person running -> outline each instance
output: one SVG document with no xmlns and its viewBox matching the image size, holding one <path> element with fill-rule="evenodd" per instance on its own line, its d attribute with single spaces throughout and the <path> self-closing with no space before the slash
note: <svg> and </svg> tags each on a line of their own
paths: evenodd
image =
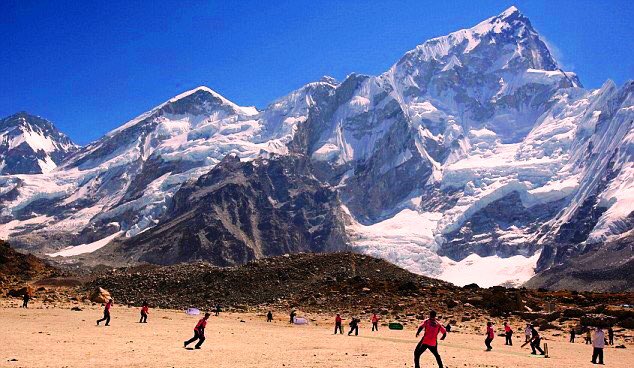
<svg viewBox="0 0 634 368">
<path fill-rule="evenodd" d="M 532 334 L 531 329 L 531 325 L 529 324 L 531 323 L 527 324 L 524 331 L 525 335 L 525 343 L 529 342 L 531 338 Z"/>
<path fill-rule="evenodd" d="M 372 325 L 372 331 L 378 331 L 378 326 L 379 318 L 376 313 L 374 313 L 371 319 Z"/>
<path fill-rule="evenodd" d="M 149 312 L 149 307 L 147 302 L 143 302 L 142 307 L 140 312 L 141 316 L 139 323 L 147 323 L 147 320 Z"/>
<path fill-rule="evenodd" d="M 420 357 L 427 349 L 433 354 L 436 359 L 439 368 L 443 368 L 443 364 L 437 348 L 437 336 L 442 333 L 441 341 L 446 338 L 446 330 L 436 319 L 436 312 L 432 310 L 429 315 L 429 319 L 425 320 L 419 327 L 416 334 L 417 338 L 424 329 L 423 337 L 417 345 L 414 352 L 414 362 L 415 368 L 420 368 Z"/>
<path fill-rule="evenodd" d="M 574 328 L 574 327 L 570 329 L 570 343 L 574 343 L 575 341 L 576 332 Z"/>
<path fill-rule="evenodd" d="M 30 300 L 30 296 L 28 292 L 25 292 L 24 296 L 23 294 L 23 303 L 21 307 L 24 308 L 28 308 L 28 304 Z"/>
<path fill-rule="evenodd" d="M 358 334 L 359 330 L 358 325 L 360 321 L 360 320 L 354 317 L 353 317 L 350 323 L 349 322 L 350 330 L 348 333 L 348 337 L 349 336 L 354 332 L 356 337 Z"/>
<path fill-rule="evenodd" d="M 96 321 L 97 325 L 99 326 L 101 321 L 102 322 L 105 321 L 105 326 L 109 326 L 110 320 L 110 308 L 111 308 L 113 304 L 113 300 L 111 299 L 109 299 L 104 308 L 103 317 L 103 318 Z"/>
<path fill-rule="evenodd" d="M 215 316 L 219 316 L 219 315 L 221 311 L 221 306 L 218 304 L 216 304 L 215 309 Z"/>
<path fill-rule="evenodd" d="M 492 350 L 491 342 L 493 341 L 495 335 L 493 327 L 493 323 L 489 321 L 488 323 L 487 321 L 486 335 L 485 333 L 486 338 L 485 339 L 486 351 L 488 351 Z"/>
<path fill-rule="evenodd" d="M 337 313 L 335 319 L 335 327 L 334 334 L 337 334 L 338 330 L 340 334 L 343 334 L 342 323 L 342 319 L 339 313 Z"/>
<path fill-rule="evenodd" d="M 290 319 L 289 323 L 293 324 L 295 322 L 296 312 L 297 311 L 293 310 L 290 313 Z"/>
<path fill-rule="evenodd" d="M 593 348 L 592 360 L 590 361 L 594 364 L 599 364 L 604 365 L 603 358 L 603 350 L 605 346 L 605 334 L 602 328 L 600 327 L 596 329 L 594 334 L 594 338 L 592 342 Z M 596 361 L 598 357 L 598 362 Z"/>
<path fill-rule="evenodd" d="M 609 345 L 614 345 L 614 331 L 611 325 L 608 329 L 608 340 Z"/>
<path fill-rule="evenodd" d="M 538 332 L 532 324 L 531 325 L 531 338 L 530 343 L 532 351 L 531 355 L 536 355 L 536 351 L 540 351 L 540 355 L 545 355 L 545 353 L 541 348 L 540 346 L 541 338 Z"/>
<path fill-rule="evenodd" d="M 273 316 L 272 311 L 268 311 L 267 316 L 267 322 L 272 322 L 273 320 Z"/>
<path fill-rule="evenodd" d="M 207 323 L 208 318 L 210 317 L 210 313 L 205 313 L 204 317 L 199 320 L 194 329 L 194 336 L 189 340 L 184 342 L 184 346 L 185 348 L 191 343 L 198 340 L 197 344 L 195 345 L 195 349 L 200 349 L 202 344 L 205 340 L 205 330 Z"/>
<path fill-rule="evenodd" d="M 591 332 L 589 328 L 586 328 L 585 344 L 591 344 L 592 339 L 591 338 Z"/>
</svg>

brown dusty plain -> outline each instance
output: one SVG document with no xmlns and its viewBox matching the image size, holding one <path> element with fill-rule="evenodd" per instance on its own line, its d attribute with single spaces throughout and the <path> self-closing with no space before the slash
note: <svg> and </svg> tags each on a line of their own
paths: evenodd
<svg viewBox="0 0 634 368">
<path fill-rule="evenodd" d="M 139 309 L 115 305 L 112 310 L 112 321 L 109 327 L 94 325 L 102 313 L 100 306 L 82 306 L 83 311 L 71 311 L 69 307 L 46 308 L 35 302 L 28 310 L 16 308 L 18 302 L 4 302 L 0 308 L 0 367 L 227 367 L 286 367 L 290 368 L 311 367 L 347 367 L 364 368 L 413 367 L 413 350 L 418 340 L 415 336 L 415 326 L 409 325 L 402 331 L 392 331 L 383 326 L 379 332 L 370 332 L 370 321 L 361 321 L 360 336 L 333 335 L 331 319 L 324 316 L 307 316 L 315 320 L 305 326 L 288 325 L 286 315 L 276 313 L 274 323 L 266 323 L 263 315 L 252 313 L 224 313 L 219 317 L 210 317 L 206 333 L 207 338 L 201 350 L 185 350 L 182 342 L 191 337 L 193 328 L 199 317 L 188 316 L 182 311 L 151 309 L 148 324 L 138 324 Z M 504 346 L 502 337 L 495 337 L 493 352 L 484 352 L 483 335 L 475 333 L 482 326 L 461 326 L 466 332 L 451 332 L 445 341 L 440 342 L 439 348 L 446 367 L 590 367 L 591 347 L 582 343 L 580 337 L 575 345 L 567 342 L 567 336 L 553 336 L 548 331 L 544 334 L 550 350 L 550 358 L 531 356 L 529 347 L 521 348 L 520 334 L 515 334 L 513 347 Z M 606 367 L 634 367 L 634 344 L 628 343 L 625 349 L 605 348 Z M 427 351 L 421 359 L 422 367 L 436 367 L 435 360 Z M 513 329 L 520 331 L 522 326 L 517 322 Z M 617 344 L 624 343 L 617 337 Z"/>
</svg>

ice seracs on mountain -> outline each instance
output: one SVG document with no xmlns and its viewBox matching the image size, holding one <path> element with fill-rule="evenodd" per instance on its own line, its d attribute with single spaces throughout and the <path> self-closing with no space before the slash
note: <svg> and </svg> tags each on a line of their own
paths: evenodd
<svg viewBox="0 0 634 368">
<path fill-rule="evenodd" d="M 160 105 L 78 151 L 52 173 L 0 177 L 0 232 L 22 246 L 53 253 L 71 244 L 99 255 L 105 259 L 111 246 L 119 258 L 152 259 L 174 251 L 160 261 L 190 259 L 187 248 L 212 259 L 232 262 L 262 256 L 267 237 L 274 239 L 282 227 L 264 223 L 255 212 L 247 222 L 235 199 L 274 207 L 263 213 L 284 217 L 274 209 L 307 206 L 306 211 L 293 219 L 310 231 L 324 230 L 322 214 L 331 212 L 346 230 L 351 248 L 384 258 L 413 271 L 459 283 L 475 282 L 483 286 L 498 284 L 521 284 L 536 272 L 561 264 L 599 244 L 633 231 L 633 82 L 619 88 L 610 81 L 598 90 L 584 90 L 576 74 L 562 70 L 528 19 L 514 7 L 475 26 L 423 42 L 379 76 L 352 74 L 340 82 L 328 77 L 306 85 L 277 100 L 262 110 L 239 106 L 204 86 L 184 93 Z M 191 198 L 192 185 L 203 175 L 214 176 L 227 170 L 212 170 L 228 155 L 254 164 L 240 165 L 243 175 L 199 181 L 195 189 L 224 221 L 195 221 L 189 228 L 180 222 L 189 216 L 173 198 Z M 337 192 L 344 217 L 320 200 L 302 200 L 302 196 L 323 191 L 290 191 L 287 183 L 314 183 L 314 179 Z M 257 165 L 271 159 L 287 180 L 273 181 L 262 187 L 257 182 L 270 176 Z M 173 249 L 161 242 L 161 253 L 153 245 L 167 230 L 179 245 Z M 298 166 L 289 157 L 308 158 L 310 170 L 292 173 Z M 180 242 L 193 233 L 200 234 L 193 249 Z M 261 187 L 276 194 L 266 198 L 252 192 Z M 339 224 L 326 224 L 340 240 Z M 310 249 L 293 245 L 288 249 L 319 250 L 313 242 Z M 211 239 L 209 234 L 222 234 L 226 242 Z M 482 272 L 486 264 L 492 265 L 490 274 Z M 57 255 L 77 254 L 71 248 Z M 232 191 L 217 183 L 237 186 Z M 283 237 L 284 242 L 302 240 Z"/>
</svg>

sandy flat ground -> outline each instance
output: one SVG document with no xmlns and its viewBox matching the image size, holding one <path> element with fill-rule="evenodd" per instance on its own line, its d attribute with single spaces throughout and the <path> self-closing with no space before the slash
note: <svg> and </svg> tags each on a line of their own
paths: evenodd
<svg viewBox="0 0 634 368">
<path fill-rule="evenodd" d="M 223 313 L 220 317 L 211 317 L 207 329 L 207 340 L 201 350 L 185 350 L 182 345 L 183 341 L 191 337 L 193 327 L 198 319 L 178 311 L 151 309 L 148 324 L 138 324 L 138 310 L 115 305 L 112 312 L 113 319 L 110 327 L 96 326 L 94 321 L 101 316 L 101 307 L 83 307 L 82 312 L 71 311 L 69 307 L 44 309 L 38 304 L 27 310 L 10 307 L 5 304 L 0 310 L 0 367 L 257 367 L 413 367 L 412 353 L 416 343 L 414 325 L 402 331 L 391 331 L 384 327 L 378 332 L 370 332 L 370 322 L 362 322 L 359 337 L 333 336 L 330 321 L 318 320 L 306 326 L 292 326 L 287 323 L 285 315 L 277 315 L 274 323 L 266 323 L 260 315 Z M 590 366 L 591 348 L 583 343 L 568 344 L 563 336 L 549 339 L 550 359 L 532 356 L 528 348 L 520 348 L 519 337 L 511 348 L 503 345 L 503 338 L 496 337 L 493 352 L 485 352 L 482 335 L 453 332 L 439 346 L 446 367 L 575 367 Z M 605 353 L 606 365 L 612 367 L 634 367 L 634 345 L 629 344 L 626 349 L 606 348 Z M 423 367 L 436 367 L 434 357 L 427 351 L 421 361 Z"/>
</svg>

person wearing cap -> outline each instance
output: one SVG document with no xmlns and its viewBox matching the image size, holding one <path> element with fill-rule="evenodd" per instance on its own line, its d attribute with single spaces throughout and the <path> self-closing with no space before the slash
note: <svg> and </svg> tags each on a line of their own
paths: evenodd
<svg viewBox="0 0 634 368">
<path fill-rule="evenodd" d="M 378 326 L 379 318 L 375 312 L 371 318 L 372 327 L 372 331 L 378 331 Z"/>
<path fill-rule="evenodd" d="M 605 346 L 605 334 L 602 328 L 598 327 L 595 331 L 592 342 L 593 350 L 592 358 L 591 362 L 594 364 L 599 364 L 604 365 L 603 358 L 603 350 Z M 598 357 L 598 362 L 596 361 Z"/>
<path fill-rule="evenodd" d="M 205 313 L 204 317 L 199 320 L 194 329 L 194 336 L 189 340 L 184 342 L 184 346 L 185 348 L 191 343 L 198 340 L 197 344 L 195 345 L 195 349 L 199 349 L 205 340 L 205 334 L 204 334 L 208 318 L 210 317 L 210 313 Z"/>
<path fill-rule="evenodd" d="M 512 345 L 512 339 L 513 331 L 509 325 L 508 322 L 504 322 L 505 338 L 505 345 L 513 346 Z"/>
<path fill-rule="evenodd" d="M 442 333 L 441 341 L 446 338 L 446 330 L 436 319 L 436 312 L 432 310 L 429 315 L 429 319 L 425 320 L 419 327 L 416 334 L 417 338 L 424 329 L 423 337 L 417 345 L 414 352 L 414 364 L 415 368 L 420 368 L 420 358 L 423 353 L 429 349 L 436 359 L 439 368 L 443 368 L 443 364 L 437 348 L 437 336 Z"/>
<path fill-rule="evenodd" d="M 335 327 L 334 334 L 337 334 L 338 330 L 340 334 L 343 334 L 342 323 L 342 318 L 339 313 L 337 313 L 335 319 Z"/>
<path fill-rule="evenodd" d="M 139 323 L 147 323 L 147 320 L 149 312 L 149 308 L 148 303 L 144 301 L 140 312 L 141 313 L 141 317 Z"/>
<path fill-rule="evenodd" d="M 104 308 L 103 317 L 103 318 L 96 321 L 97 325 L 101 324 L 100 323 L 100 322 L 105 321 L 105 326 L 109 326 L 110 320 L 110 310 L 113 304 L 113 299 L 109 299 Z"/>
<path fill-rule="evenodd" d="M 491 342 L 493 341 L 495 334 L 493 328 L 493 323 L 489 321 L 487 324 L 485 338 L 486 351 L 488 351 L 492 350 Z"/>
</svg>

